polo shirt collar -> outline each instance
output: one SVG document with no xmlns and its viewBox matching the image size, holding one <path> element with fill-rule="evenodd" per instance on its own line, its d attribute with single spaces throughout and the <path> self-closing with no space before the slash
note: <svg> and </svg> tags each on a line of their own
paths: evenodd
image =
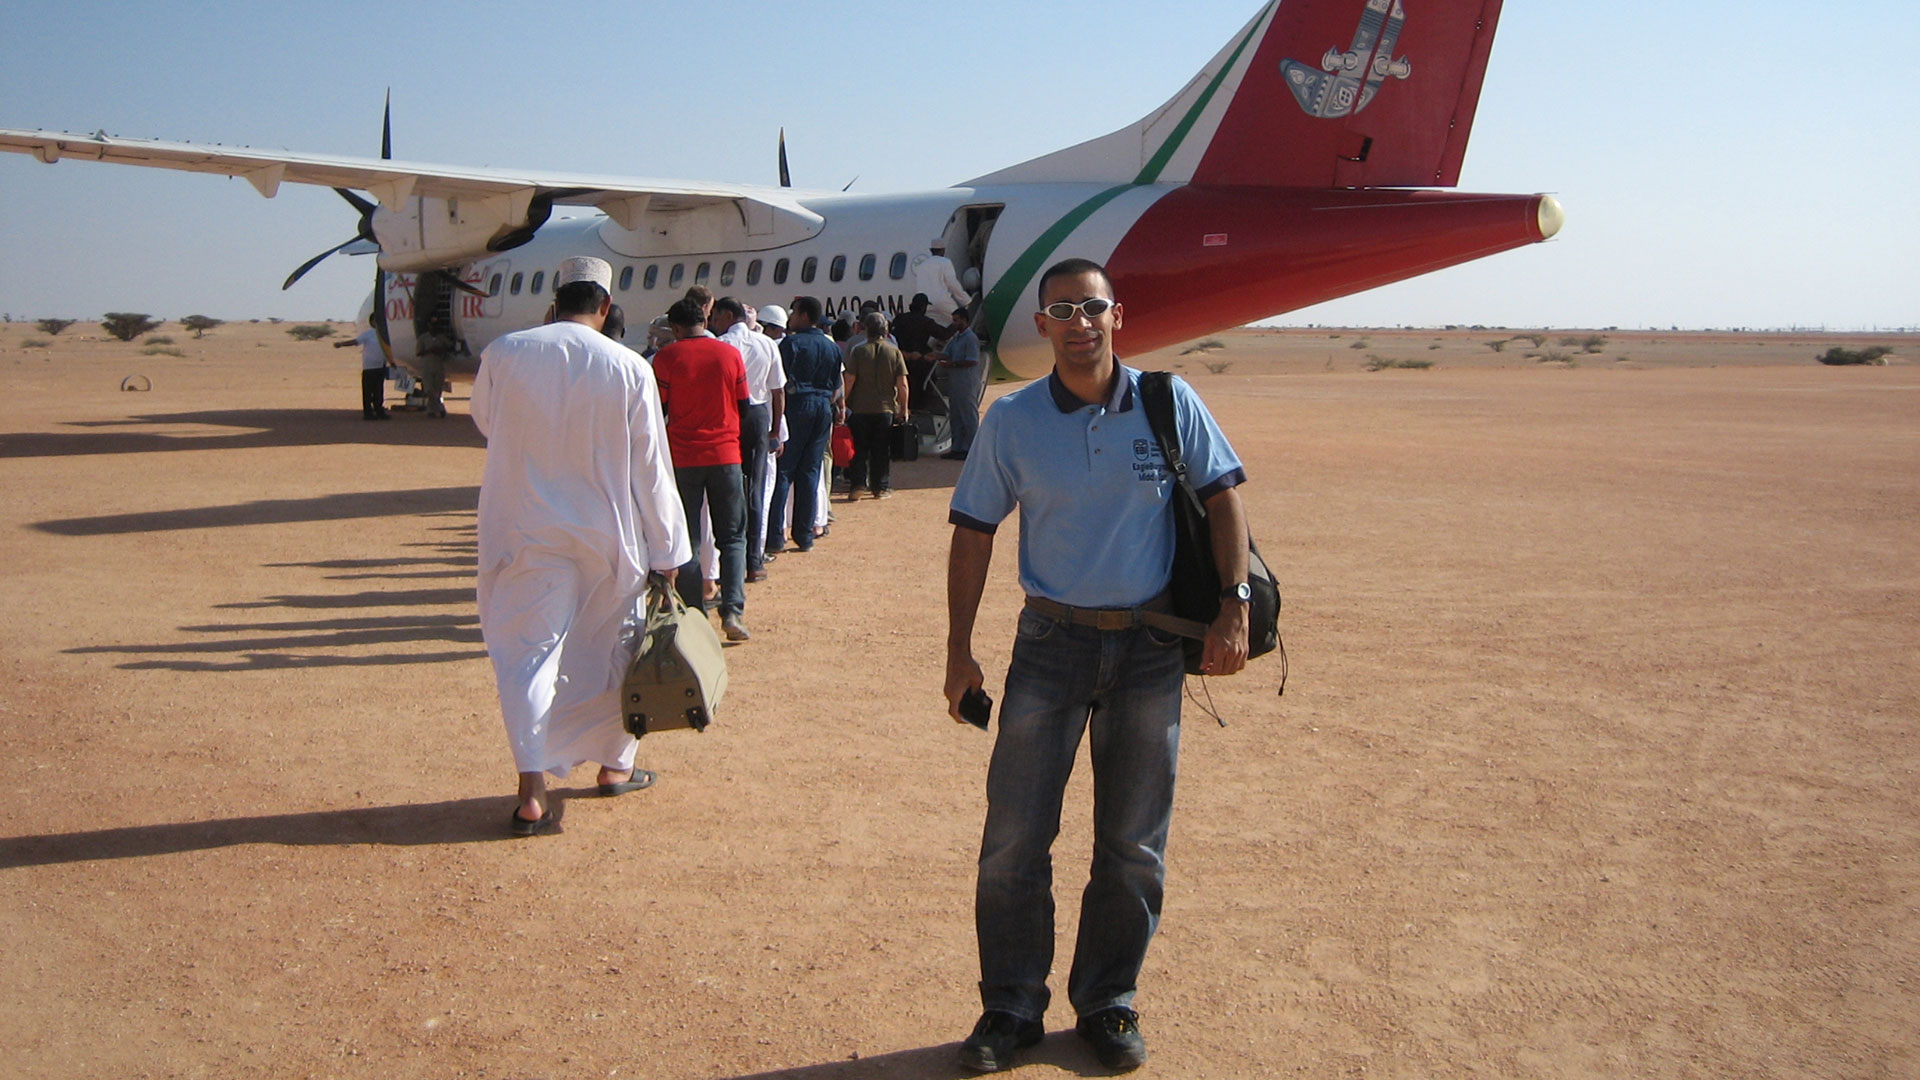
<svg viewBox="0 0 1920 1080">
<path fill-rule="evenodd" d="M 1115 365 L 1118 376 L 1114 390 L 1106 406 L 1108 412 L 1125 412 L 1133 409 L 1134 397 L 1132 371 L 1119 363 L 1117 359 Z M 1048 390 L 1053 402 L 1061 413 L 1070 413 L 1089 407 L 1092 403 L 1084 401 L 1067 389 L 1055 370 L 1048 375 L 1047 382 Z"/>
</svg>

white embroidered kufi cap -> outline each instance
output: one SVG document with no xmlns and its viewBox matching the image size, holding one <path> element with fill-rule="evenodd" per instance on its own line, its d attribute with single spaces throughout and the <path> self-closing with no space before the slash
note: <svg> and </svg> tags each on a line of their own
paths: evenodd
<svg viewBox="0 0 1920 1080">
<path fill-rule="evenodd" d="M 613 277 L 611 265 L 606 261 L 595 257 L 571 257 L 562 261 L 555 275 L 555 289 L 577 282 L 586 281 L 595 283 L 611 294 Z"/>
</svg>

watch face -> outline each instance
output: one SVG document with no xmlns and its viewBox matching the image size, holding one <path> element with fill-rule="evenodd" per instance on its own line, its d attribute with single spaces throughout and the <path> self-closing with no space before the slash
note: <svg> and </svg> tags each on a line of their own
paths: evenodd
<svg viewBox="0 0 1920 1080">
<path fill-rule="evenodd" d="M 1236 585 L 1228 587 L 1222 590 L 1221 595 L 1223 599 L 1236 599 L 1242 601 L 1250 601 L 1251 593 L 1250 583 L 1243 582 Z"/>
</svg>

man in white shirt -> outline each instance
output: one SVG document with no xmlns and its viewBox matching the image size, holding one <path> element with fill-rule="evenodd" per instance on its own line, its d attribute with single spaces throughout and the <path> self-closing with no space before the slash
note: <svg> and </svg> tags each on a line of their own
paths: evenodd
<svg viewBox="0 0 1920 1080">
<path fill-rule="evenodd" d="M 692 556 L 652 368 L 637 354 L 599 332 L 610 307 L 611 266 L 597 258 L 569 258 L 557 271 L 555 323 L 497 338 L 484 352 L 471 397 L 471 414 L 489 444 L 479 498 L 477 596 L 482 632 L 494 669 L 505 723 L 520 782 L 511 828 L 516 835 L 532 835 L 554 825 L 544 774 L 563 776 L 583 761 L 597 761 L 599 793 L 613 796 L 649 786 L 655 775 L 633 765 L 638 742 L 621 725 L 617 697 L 624 669 L 618 637 L 622 620 L 633 610 L 651 570 L 670 578 Z"/>
<path fill-rule="evenodd" d="M 352 339 L 334 344 L 335 348 L 359 347 L 362 352 L 362 390 L 363 420 L 385 420 L 391 417 L 383 402 L 388 361 L 385 349 L 375 328 L 370 325 Z"/>
<path fill-rule="evenodd" d="M 944 254 L 946 246 L 944 239 L 936 238 L 929 243 L 930 254 L 916 260 L 913 268 L 915 291 L 929 297 L 929 313 L 943 325 L 950 323 L 954 310 L 968 306 L 972 299 L 957 276 L 953 263 Z"/>
<path fill-rule="evenodd" d="M 744 305 L 734 297 L 722 297 L 714 303 L 708 326 L 724 341 L 735 346 L 745 362 L 750 407 L 741 413 L 741 450 L 743 477 L 746 485 L 747 525 L 747 564 L 745 581 L 752 582 L 765 581 L 765 538 L 766 465 L 770 454 L 778 452 L 778 418 L 784 417 L 785 377 L 775 342 L 755 329 Z"/>
</svg>

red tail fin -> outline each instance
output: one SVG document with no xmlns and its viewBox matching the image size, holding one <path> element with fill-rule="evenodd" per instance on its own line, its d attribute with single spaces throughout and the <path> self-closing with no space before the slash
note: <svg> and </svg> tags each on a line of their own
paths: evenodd
<svg viewBox="0 0 1920 1080">
<path fill-rule="evenodd" d="M 1457 183 L 1502 0 L 1272 0 L 1182 91 L 1154 114 L 1121 131 L 979 178 L 972 184 L 1041 181 L 1158 182 L 1253 186 L 1343 187 L 1364 186 L 1450 186 Z"/>
</svg>

